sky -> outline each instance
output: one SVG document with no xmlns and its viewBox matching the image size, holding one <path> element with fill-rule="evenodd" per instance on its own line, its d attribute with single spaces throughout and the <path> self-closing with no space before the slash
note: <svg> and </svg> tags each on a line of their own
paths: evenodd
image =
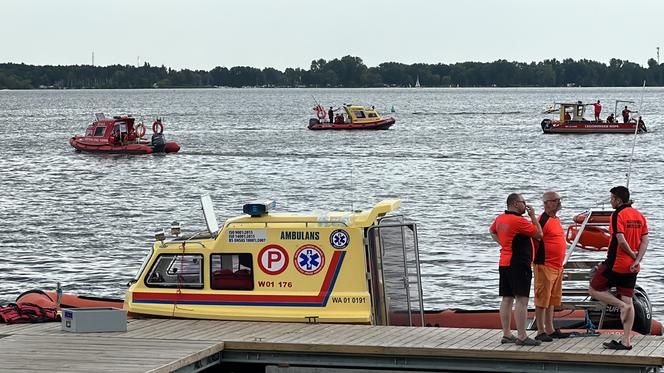
<svg viewBox="0 0 664 373">
<path fill-rule="evenodd" d="M 250 66 L 259 68 L 272 67 L 283 71 L 287 67 L 309 69 L 312 60 L 341 58 L 346 55 L 360 57 L 369 68 L 384 62 L 446 64 L 469 61 L 488 62 L 503 59 L 510 61 L 529 62 L 555 58 L 588 59 L 606 63 L 612 58 L 628 60 L 645 66 L 649 58 L 657 59 L 657 46 L 664 62 L 664 0 L 557 0 L 333 0 L 3 0 L 0 4 L 0 63 L 10 62 L 37 65 L 74 65 L 91 64 L 93 51 L 95 65 L 104 66 L 116 64 L 129 65 L 148 63 L 180 70 L 184 68 L 210 70 L 216 67 Z"/>
</svg>

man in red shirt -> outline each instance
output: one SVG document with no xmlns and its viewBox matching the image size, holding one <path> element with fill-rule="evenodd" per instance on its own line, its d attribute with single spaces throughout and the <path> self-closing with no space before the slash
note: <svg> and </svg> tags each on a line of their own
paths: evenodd
<svg viewBox="0 0 664 373">
<path fill-rule="evenodd" d="M 631 112 L 628 108 L 628 106 L 624 106 L 626 107 L 622 110 L 623 123 L 628 123 L 630 118 L 630 114 Z"/>
<path fill-rule="evenodd" d="M 504 213 L 497 217 L 490 227 L 491 237 L 501 245 L 499 267 L 499 294 L 502 298 L 500 309 L 500 316 L 503 333 L 501 343 L 514 343 L 518 345 L 533 346 L 541 345 L 540 341 L 529 338 L 526 333 L 527 311 L 532 275 L 532 263 L 533 247 L 531 238 L 539 239 L 542 235 L 542 230 L 532 207 L 527 205 L 521 194 L 513 193 L 507 197 L 507 208 Z M 512 335 L 511 328 L 512 311 L 515 298 L 514 314 L 517 330 L 517 336 Z M 527 211 L 531 222 L 521 216 Z"/>
<path fill-rule="evenodd" d="M 535 253 L 533 266 L 535 283 L 534 287 L 536 312 L 536 320 L 538 333 L 535 339 L 544 342 L 551 342 L 555 338 L 566 338 L 571 335 L 554 328 L 554 306 L 561 306 L 563 263 L 567 248 L 564 231 L 557 213 L 561 208 L 561 199 L 559 194 L 548 190 L 543 196 L 544 211 L 540 216 L 538 220 L 542 228 L 542 239 L 535 243 Z"/>
<path fill-rule="evenodd" d="M 595 121 L 597 122 L 601 121 L 600 116 L 601 111 L 602 109 L 602 105 L 600 104 L 600 100 L 597 100 L 597 102 L 593 104 L 594 108 Z"/>
<path fill-rule="evenodd" d="M 649 242 L 647 222 L 643 215 L 637 210 L 631 207 L 632 203 L 628 189 L 623 186 L 618 186 L 611 189 L 611 204 L 615 211 L 611 214 L 609 230 L 611 237 L 607 254 L 607 258 L 598 268 L 590 283 L 589 294 L 596 299 L 620 308 L 620 315 L 624 330 L 623 336 L 620 342 L 613 340 L 603 344 L 606 349 L 627 350 L 631 349 L 631 331 L 634 321 L 634 309 L 632 301 L 637 275 L 640 269 L 640 263 L 644 256 Z M 615 286 L 620 297 L 616 297 L 608 291 Z"/>
</svg>

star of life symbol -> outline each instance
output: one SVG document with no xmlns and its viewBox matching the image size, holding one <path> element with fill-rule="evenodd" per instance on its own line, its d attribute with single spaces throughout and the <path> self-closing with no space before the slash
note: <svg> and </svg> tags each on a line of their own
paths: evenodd
<svg viewBox="0 0 664 373">
<path fill-rule="evenodd" d="M 294 258 L 295 265 L 298 271 L 306 275 L 312 275 L 321 271 L 324 266 L 325 258 L 321 249 L 316 246 L 308 244 L 301 247 L 296 251 Z"/>
<path fill-rule="evenodd" d="M 346 231 L 341 229 L 336 229 L 338 230 L 333 231 L 331 235 L 330 236 L 330 242 L 332 246 L 336 249 L 343 249 L 347 247 L 349 243 L 350 239 L 349 235 Z"/>
</svg>

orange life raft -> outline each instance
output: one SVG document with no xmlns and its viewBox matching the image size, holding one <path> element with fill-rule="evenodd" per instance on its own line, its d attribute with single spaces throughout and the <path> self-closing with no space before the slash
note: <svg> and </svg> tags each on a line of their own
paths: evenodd
<svg viewBox="0 0 664 373">
<path fill-rule="evenodd" d="M 97 307 L 106 308 L 110 307 L 122 309 L 124 301 L 120 299 L 98 297 L 80 296 L 66 293 L 61 295 L 60 308 L 93 308 Z M 19 295 L 16 300 L 16 303 L 31 303 L 46 308 L 56 308 L 57 304 L 57 295 L 56 291 L 43 291 L 34 289 L 25 292 Z"/>
<path fill-rule="evenodd" d="M 610 238 L 608 227 L 607 229 L 612 211 L 592 211 L 587 223 L 576 246 L 583 249 L 593 251 L 604 251 L 608 249 Z M 567 228 L 566 239 L 569 244 L 573 243 L 579 233 L 581 225 L 587 218 L 587 213 L 583 213 L 574 217 L 574 223 Z"/>
</svg>

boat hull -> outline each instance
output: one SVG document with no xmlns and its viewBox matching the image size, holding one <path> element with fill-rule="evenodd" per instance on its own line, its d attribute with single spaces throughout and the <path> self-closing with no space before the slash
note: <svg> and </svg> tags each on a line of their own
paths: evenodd
<svg viewBox="0 0 664 373">
<path fill-rule="evenodd" d="M 81 151 L 93 153 L 116 154 L 130 154 L 134 155 L 143 154 L 149 154 L 156 153 L 154 147 L 149 144 L 140 143 L 123 145 L 112 145 L 105 143 L 94 143 L 86 142 L 84 137 L 80 137 L 76 136 L 69 139 L 69 144 L 78 151 Z M 176 142 L 171 141 L 164 143 L 163 153 L 175 153 L 180 150 L 180 146 Z"/>
<path fill-rule="evenodd" d="M 586 121 L 567 121 L 563 123 L 554 120 L 544 119 L 541 124 L 542 129 L 544 134 L 573 134 L 596 133 L 610 133 L 633 134 L 636 129 L 636 123 L 613 123 Z M 644 128 L 639 128 L 638 132 L 640 133 L 645 132 Z"/>
<path fill-rule="evenodd" d="M 371 123 L 363 123 L 359 124 L 353 123 L 318 123 L 314 122 L 309 124 L 308 128 L 311 130 L 386 130 L 390 128 L 395 122 L 395 118 L 385 118 L 383 120 Z"/>
<path fill-rule="evenodd" d="M 424 311 L 424 325 L 431 327 L 464 328 L 501 329 L 500 316 L 498 310 L 468 310 L 448 309 L 445 310 Z M 64 293 L 61 299 L 60 308 L 87 308 L 102 307 L 125 308 L 123 299 L 81 296 Z M 586 321 L 586 313 L 582 310 L 561 310 L 555 312 L 554 316 L 557 326 L 564 329 L 584 329 Z M 23 293 L 17 297 L 16 303 L 30 303 L 49 308 L 56 308 L 57 293 L 53 291 L 30 290 Z M 636 307 L 639 311 L 636 315 L 636 321 L 634 331 L 644 334 L 662 335 L 662 326 L 660 322 L 649 318 L 642 321 L 643 326 L 638 327 L 640 318 L 646 318 L 645 311 L 650 315 L 650 309 L 645 303 L 637 301 Z M 219 318 L 217 314 L 209 313 L 187 318 L 202 319 L 212 319 L 250 321 L 254 321 L 257 319 L 249 315 L 242 317 L 239 313 L 234 317 Z M 390 315 L 390 324 L 398 326 L 409 326 L 409 318 L 407 312 L 395 312 Z M 608 332 L 616 332 L 608 329 L 621 329 L 619 322 L 619 314 L 607 312 L 608 322 L 604 322 Z M 129 316 L 134 317 L 173 317 L 172 313 L 173 305 L 169 303 L 168 308 L 172 311 L 165 314 L 143 313 L 131 312 Z M 367 323 L 350 320 L 337 320 L 336 323 L 353 324 L 362 324 Z M 413 313 L 412 321 L 416 324 L 420 323 L 419 314 Z M 535 313 L 531 310 L 527 315 L 531 319 L 535 317 Z M 591 319 L 600 317 L 598 315 L 591 315 Z M 512 329 L 517 328 L 512 319 Z M 271 321 L 262 317 L 261 321 Z M 301 318 L 295 322 L 302 322 Z M 296 321 L 294 320 L 279 320 L 283 321 Z"/>
</svg>

